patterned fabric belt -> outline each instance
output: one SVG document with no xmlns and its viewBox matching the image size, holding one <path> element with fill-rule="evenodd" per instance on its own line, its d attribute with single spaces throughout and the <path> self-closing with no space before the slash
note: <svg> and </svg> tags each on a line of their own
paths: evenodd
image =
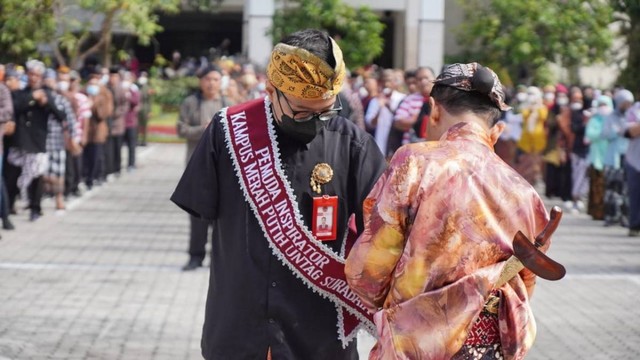
<svg viewBox="0 0 640 360">
<path fill-rule="evenodd" d="M 484 307 L 479 316 L 475 321 L 468 335 L 465 345 L 485 345 L 500 344 L 500 338 L 498 320 L 498 310 L 500 299 L 498 291 L 494 291 L 490 295 Z"/>
</svg>

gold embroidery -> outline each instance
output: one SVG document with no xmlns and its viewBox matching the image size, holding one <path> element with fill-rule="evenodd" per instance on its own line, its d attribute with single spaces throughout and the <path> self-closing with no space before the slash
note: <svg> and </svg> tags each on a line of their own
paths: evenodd
<svg viewBox="0 0 640 360">
<path fill-rule="evenodd" d="M 322 189 L 321 191 L 321 186 L 327 183 L 332 180 L 333 174 L 333 170 L 328 163 L 318 163 L 314 168 L 311 175 L 310 183 L 312 190 L 321 195 Z"/>
</svg>

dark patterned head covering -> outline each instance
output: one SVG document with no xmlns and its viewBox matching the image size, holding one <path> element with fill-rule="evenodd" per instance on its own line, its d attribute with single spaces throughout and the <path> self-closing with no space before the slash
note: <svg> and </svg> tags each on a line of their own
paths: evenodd
<svg viewBox="0 0 640 360">
<path fill-rule="evenodd" d="M 512 108 L 505 103 L 505 94 L 501 83 L 497 75 L 489 68 L 474 62 L 474 63 L 463 64 L 457 63 L 446 66 L 440 75 L 434 81 L 434 85 L 442 85 L 452 87 L 465 91 L 475 91 L 488 96 L 492 101 L 500 110 L 505 111 Z"/>
</svg>

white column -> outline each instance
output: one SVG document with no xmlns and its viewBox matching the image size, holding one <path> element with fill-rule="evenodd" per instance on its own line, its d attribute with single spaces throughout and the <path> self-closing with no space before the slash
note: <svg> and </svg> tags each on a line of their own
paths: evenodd
<svg viewBox="0 0 640 360">
<path fill-rule="evenodd" d="M 421 0 L 407 0 L 404 16 L 404 69 L 415 69 L 418 65 L 418 55 L 419 27 L 419 23 L 421 8 Z"/>
<path fill-rule="evenodd" d="M 445 7 L 444 0 L 431 0 L 427 1 L 421 1 L 421 6 L 420 17 L 418 21 L 418 56 L 417 58 L 418 66 L 429 66 L 434 70 L 436 75 L 438 75 L 443 65 L 444 59 L 444 40 L 445 25 L 444 21 L 445 11 Z"/>
<path fill-rule="evenodd" d="M 244 4 L 243 21 L 243 53 L 247 54 L 249 60 L 254 63 L 260 66 L 266 66 L 268 61 L 269 56 L 272 49 L 272 40 L 266 33 L 272 24 L 272 17 L 274 13 L 274 0 L 245 0 Z"/>
</svg>

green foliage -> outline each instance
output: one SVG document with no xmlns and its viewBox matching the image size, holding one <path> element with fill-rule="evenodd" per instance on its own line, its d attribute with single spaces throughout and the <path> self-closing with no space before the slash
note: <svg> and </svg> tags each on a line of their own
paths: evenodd
<svg viewBox="0 0 640 360">
<path fill-rule="evenodd" d="M 38 43 L 48 42 L 55 32 L 56 26 L 53 9 L 53 0 L 2 0 L 0 3 L 0 62 L 17 62 L 35 54 Z"/>
<path fill-rule="evenodd" d="M 628 47 L 628 53 L 626 61 L 626 66 L 622 71 L 618 79 L 618 83 L 624 86 L 636 94 L 640 94 L 640 1 L 636 0 L 610 0 L 614 8 L 619 14 L 618 19 L 621 25 L 620 32 L 626 39 L 626 43 Z"/>
<path fill-rule="evenodd" d="M 274 13 L 272 27 L 268 32 L 272 37 L 274 44 L 292 32 L 308 28 L 314 28 L 326 30 L 329 34 L 333 36 L 342 49 L 346 66 L 352 69 L 368 64 L 383 51 L 383 39 L 381 35 L 385 25 L 380 21 L 377 15 L 367 7 L 354 8 L 345 4 L 340 0 L 290 0 L 285 2 L 283 7 Z"/>
<path fill-rule="evenodd" d="M 141 45 L 147 45 L 154 34 L 162 30 L 162 27 L 158 25 L 158 17 L 157 12 L 175 12 L 179 10 L 180 0 L 78 0 L 75 4 L 62 0 L 57 0 L 57 17 L 62 33 L 57 40 L 57 46 L 69 59 L 71 66 L 75 67 L 86 57 L 103 49 L 108 55 L 113 29 L 117 26 L 134 34 Z M 100 21 L 98 38 L 94 39 L 91 35 L 92 27 L 98 19 Z M 88 16 L 82 21 L 68 15 L 77 10 L 81 11 Z M 60 55 L 59 61 L 64 62 Z"/>
<path fill-rule="evenodd" d="M 202 12 L 214 12 L 218 10 L 223 0 L 185 0 L 182 2 L 185 9 L 201 11 Z"/>
<path fill-rule="evenodd" d="M 479 62 L 500 64 L 508 70 L 513 79 L 529 82 L 537 78 L 546 78 L 545 69 L 549 63 L 557 63 L 564 67 L 577 70 L 580 66 L 607 61 L 614 34 L 608 28 L 613 19 L 613 10 L 605 0 L 469 0 L 465 1 L 457 0 L 465 11 L 465 20 L 457 31 L 459 44 L 469 49 L 466 55 L 472 56 Z M 577 83 L 580 79 L 568 79 Z"/>
<path fill-rule="evenodd" d="M 144 45 L 148 44 L 152 36 L 163 29 L 158 25 L 158 12 L 174 12 L 179 10 L 180 0 L 43 0 L 1 0 L 0 5 L 0 54 L 9 59 L 19 61 L 35 53 L 38 43 L 48 43 L 52 45 L 58 61 L 63 64 L 67 64 L 67 58 L 71 66 L 76 67 L 84 58 L 101 50 L 108 54 L 113 30 L 116 26 L 135 35 L 140 43 Z M 96 23 L 98 35 L 94 35 Z"/>
<path fill-rule="evenodd" d="M 189 95 L 195 92 L 199 89 L 199 79 L 196 77 L 178 77 L 166 80 L 157 78 L 151 78 L 150 82 L 150 86 L 155 92 L 153 98 L 154 102 L 160 105 L 164 111 L 176 111 L 184 99 Z"/>
</svg>

